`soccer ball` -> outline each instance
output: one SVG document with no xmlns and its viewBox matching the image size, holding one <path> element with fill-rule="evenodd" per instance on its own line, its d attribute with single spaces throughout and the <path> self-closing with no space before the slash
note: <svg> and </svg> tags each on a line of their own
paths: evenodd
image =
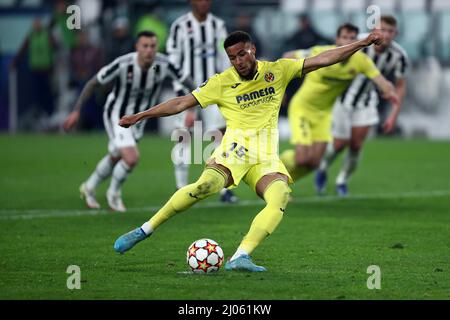
<svg viewBox="0 0 450 320">
<path fill-rule="evenodd" d="M 199 273 L 201 274 L 217 272 L 223 263 L 224 256 L 222 248 L 213 240 L 204 238 L 206 239 L 201 239 L 194 242 L 189 246 L 187 253 L 187 262 L 189 266 L 194 273 Z"/>
</svg>

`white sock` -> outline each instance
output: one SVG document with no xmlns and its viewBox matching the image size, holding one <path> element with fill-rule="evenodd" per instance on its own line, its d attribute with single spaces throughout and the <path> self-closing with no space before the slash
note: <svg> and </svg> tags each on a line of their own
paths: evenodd
<svg viewBox="0 0 450 320">
<path fill-rule="evenodd" d="M 112 173 L 112 177 L 109 189 L 107 190 L 110 191 L 115 192 L 115 193 L 120 191 L 122 185 L 125 181 L 132 170 L 131 169 L 123 160 L 120 160 L 115 166 Z"/>
<path fill-rule="evenodd" d="M 336 180 L 336 185 L 345 184 L 346 184 L 351 175 L 356 169 L 360 156 L 360 152 L 358 151 L 353 150 L 349 150 L 344 160 L 344 162 Z"/>
<path fill-rule="evenodd" d="M 109 155 L 106 155 L 105 157 L 101 159 L 97 165 L 95 170 L 91 175 L 86 182 L 86 185 L 87 189 L 91 190 L 95 190 L 98 185 L 112 174 L 113 164 Z"/>
<path fill-rule="evenodd" d="M 336 150 L 334 148 L 333 142 L 329 142 L 327 145 L 325 154 L 319 166 L 319 170 L 322 171 L 326 171 L 328 168 L 334 161 L 339 153 L 340 152 L 336 152 Z"/>
<path fill-rule="evenodd" d="M 189 172 L 189 166 L 191 159 L 191 146 L 190 142 L 181 142 L 176 145 L 172 151 L 172 159 L 174 166 L 174 171 L 176 186 L 177 189 L 180 189 L 188 184 Z"/>
<path fill-rule="evenodd" d="M 230 261 L 232 261 L 239 257 L 240 256 L 244 255 L 248 255 L 248 253 L 244 250 L 240 248 L 238 248 L 235 253 L 231 258 Z"/>
<path fill-rule="evenodd" d="M 150 234 L 153 233 L 153 228 L 151 226 L 149 221 L 145 222 L 141 227 L 141 228 L 147 236 L 148 235 Z"/>
<path fill-rule="evenodd" d="M 174 171 L 176 184 L 176 188 L 179 189 L 187 185 L 188 183 L 189 170 L 189 166 L 190 165 L 186 164 L 181 163 L 183 164 L 175 164 L 174 167 Z"/>
</svg>

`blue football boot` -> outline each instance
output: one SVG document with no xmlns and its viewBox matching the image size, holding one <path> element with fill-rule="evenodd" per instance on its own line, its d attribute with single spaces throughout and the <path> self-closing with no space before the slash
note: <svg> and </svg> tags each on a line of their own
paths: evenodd
<svg viewBox="0 0 450 320">
<path fill-rule="evenodd" d="M 319 195 L 323 195 L 326 193 L 327 177 L 327 172 L 325 171 L 317 170 L 316 173 L 315 180 L 315 184 L 316 190 Z"/>
<path fill-rule="evenodd" d="M 225 270 L 228 271 L 236 270 L 254 272 L 264 272 L 268 270 L 266 268 L 262 266 L 258 266 L 253 263 L 251 257 L 248 255 L 242 255 L 231 261 L 227 261 L 225 265 Z"/>
<path fill-rule="evenodd" d="M 238 199 L 231 190 L 226 189 L 221 195 L 221 201 L 227 203 L 234 203 L 238 202 Z"/>
<path fill-rule="evenodd" d="M 139 227 L 121 236 L 115 241 L 114 246 L 114 250 L 122 254 L 127 251 L 131 249 L 133 247 L 139 242 L 145 239 L 149 236 Z"/>
<path fill-rule="evenodd" d="M 343 197 L 349 196 L 348 195 L 348 189 L 346 184 L 340 184 L 336 185 L 336 191 L 338 195 L 338 196 Z"/>
</svg>

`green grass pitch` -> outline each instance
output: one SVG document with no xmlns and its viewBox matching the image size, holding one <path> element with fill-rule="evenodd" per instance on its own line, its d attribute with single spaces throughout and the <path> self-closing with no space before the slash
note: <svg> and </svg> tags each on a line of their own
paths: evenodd
<svg viewBox="0 0 450 320">
<path fill-rule="evenodd" d="M 269 271 L 263 274 L 231 273 L 220 270 L 217 274 L 205 276 L 187 274 L 186 250 L 194 240 L 205 237 L 218 241 L 227 257 L 231 255 L 248 229 L 253 218 L 263 205 L 243 182 L 236 191 L 241 200 L 239 205 L 221 205 L 217 196 L 211 198 L 170 220 L 149 238 L 124 255 L 115 254 L 112 246 L 118 236 L 143 223 L 168 199 L 175 189 L 170 154 L 173 143 L 166 138 L 147 136 L 140 142 L 141 162 L 128 180 L 123 190 L 124 200 L 130 211 L 124 214 L 112 213 L 107 210 L 88 211 L 78 196 L 78 186 L 91 172 L 106 150 L 106 134 L 40 136 L 25 135 L 0 137 L 3 152 L 0 158 L 0 299 L 450 299 L 450 142 L 433 142 L 421 140 L 373 140 L 366 145 L 361 166 L 350 184 L 351 196 L 347 199 L 336 199 L 331 189 L 327 197 L 315 197 L 311 176 L 293 186 L 295 200 L 288 205 L 285 216 L 279 227 L 252 255 L 256 263 L 266 266 Z M 81 290 L 69 290 L 66 286 L 68 265 L 78 265 L 81 270 Z M 367 284 L 369 265 L 378 265 L 381 270 L 381 290 L 368 290 Z M 191 182 L 202 171 L 202 165 L 194 165 L 191 170 Z M 97 193 L 102 205 L 106 207 L 104 183 Z M 338 167 L 337 162 L 330 173 L 333 180 Z"/>
</svg>

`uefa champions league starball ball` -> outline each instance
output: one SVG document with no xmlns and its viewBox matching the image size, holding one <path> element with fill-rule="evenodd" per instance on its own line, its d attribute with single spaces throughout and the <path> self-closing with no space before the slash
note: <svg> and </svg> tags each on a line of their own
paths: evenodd
<svg viewBox="0 0 450 320">
<path fill-rule="evenodd" d="M 223 263 L 224 256 L 222 248 L 213 240 L 204 238 L 196 241 L 191 244 L 188 249 L 187 254 L 187 262 L 189 266 L 194 273 L 204 274 L 217 272 Z"/>
</svg>

